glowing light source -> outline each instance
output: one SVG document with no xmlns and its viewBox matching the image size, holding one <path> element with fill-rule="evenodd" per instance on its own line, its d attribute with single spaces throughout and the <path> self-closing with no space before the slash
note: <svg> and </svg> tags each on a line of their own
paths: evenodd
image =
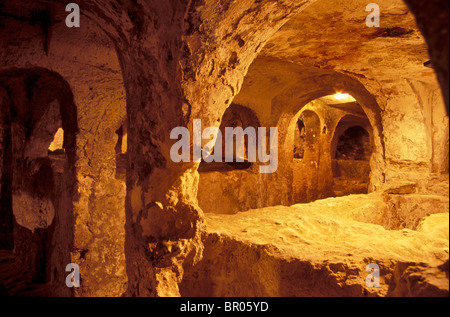
<svg viewBox="0 0 450 317">
<path fill-rule="evenodd" d="M 64 137 L 64 130 L 61 128 L 59 128 L 55 135 L 53 140 L 49 147 L 50 152 L 51 151 L 54 151 L 63 149 Z"/>
<path fill-rule="evenodd" d="M 348 94 L 338 93 L 337 92 L 334 96 L 335 99 L 340 100 L 348 99 L 351 96 Z"/>
</svg>

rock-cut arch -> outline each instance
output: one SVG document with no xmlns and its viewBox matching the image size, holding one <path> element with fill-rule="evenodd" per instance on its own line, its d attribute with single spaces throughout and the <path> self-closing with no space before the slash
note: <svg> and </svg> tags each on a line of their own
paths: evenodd
<svg viewBox="0 0 450 317">
<path fill-rule="evenodd" d="M 13 215 L 14 231 L 14 251 L 16 260 L 24 270 L 24 281 L 51 285 L 51 294 L 70 295 L 72 291 L 59 282 L 65 277 L 65 267 L 70 261 L 73 242 L 74 219 L 73 212 L 73 199 L 76 192 L 75 169 L 75 151 L 77 128 L 77 111 L 70 86 L 63 77 L 52 71 L 42 68 L 35 67 L 27 69 L 19 68 L 0 70 L 0 87 L 3 94 L 1 108 L 3 119 L 2 134 L 7 136 L 2 143 L 3 159 L 8 156 L 11 160 L 2 171 L 2 182 L 10 182 L 1 186 L 8 191 L 2 193 L 2 201 L 9 201 L 9 212 Z M 53 155 L 49 148 L 58 129 L 64 129 L 63 152 L 58 155 Z"/>
</svg>

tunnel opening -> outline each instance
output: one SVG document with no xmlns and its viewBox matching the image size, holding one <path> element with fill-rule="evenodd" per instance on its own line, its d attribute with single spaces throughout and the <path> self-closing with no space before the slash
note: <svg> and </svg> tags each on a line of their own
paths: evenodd
<svg viewBox="0 0 450 317">
<path fill-rule="evenodd" d="M 275 121 L 280 132 L 279 167 L 275 173 L 268 175 L 259 174 L 253 166 L 244 173 L 230 173 L 222 178 L 214 174 L 214 169 L 206 170 L 204 161 L 199 167 L 200 177 L 198 197 L 201 206 L 206 212 L 228 214 L 270 206 L 308 203 L 328 198 L 370 192 L 373 181 L 379 181 L 379 170 L 372 174 L 371 168 L 372 154 L 376 153 L 376 157 L 382 156 L 383 146 L 380 136 L 381 125 L 378 106 L 369 92 L 359 83 L 355 86 L 355 81 L 342 74 L 334 73 L 327 74 L 324 70 L 305 68 L 304 73 L 327 77 L 329 87 L 317 87 L 315 82 L 308 79 L 302 79 L 285 94 L 294 97 L 297 93 L 300 101 L 296 102 L 294 98 L 276 100 L 277 97 L 263 96 L 269 100 L 264 107 L 259 106 L 265 102 L 257 98 L 253 87 L 249 88 L 245 87 L 235 99 L 233 104 L 243 104 L 264 120 L 263 126 L 273 126 Z M 370 134 L 370 146 L 367 146 L 365 160 L 354 160 L 362 173 L 359 178 L 352 178 L 345 173 L 344 165 L 351 160 L 336 159 L 336 150 L 339 139 L 351 123 L 364 127 Z M 258 90 L 268 85 L 263 79 L 249 78 L 250 83 L 261 80 L 256 86 Z M 273 62 L 264 59 L 255 61 L 256 65 L 269 65 Z M 212 203 L 219 195 L 223 197 L 220 204 Z M 303 93 L 304 85 L 308 86 L 308 94 Z M 373 132 L 372 124 L 376 124 L 376 132 Z M 280 70 L 268 68 L 275 73 Z M 243 124 L 239 120 L 235 126 Z M 279 189 L 274 192 L 271 188 Z M 274 61 L 274 68 L 278 66 Z"/>
<path fill-rule="evenodd" d="M 369 120 L 357 100 L 350 95 L 338 93 L 339 94 L 323 96 L 308 103 L 294 118 L 297 122 L 294 128 L 294 159 L 292 164 L 293 172 L 293 194 L 295 203 L 308 203 L 323 198 L 346 196 L 352 194 L 365 194 L 369 193 L 370 175 L 370 162 L 373 152 L 372 130 Z"/>
</svg>

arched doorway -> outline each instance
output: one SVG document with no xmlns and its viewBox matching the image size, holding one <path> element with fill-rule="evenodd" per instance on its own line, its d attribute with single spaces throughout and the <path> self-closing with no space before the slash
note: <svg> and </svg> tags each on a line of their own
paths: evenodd
<svg viewBox="0 0 450 317">
<path fill-rule="evenodd" d="M 370 176 L 371 169 L 370 166 L 370 161 L 373 151 L 372 130 L 370 124 L 366 118 L 350 116 L 346 116 L 340 120 L 336 128 L 331 145 L 333 180 L 333 191 L 335 196 L 344 196 L 352 194 L 367 194 L 369 190 Z"/>
<path fill-rule="evenodd" d="M 65 276 L 65 266 L 70 262 L 70 254 L 73 243 L 73 198 L 76 191 L 75 170 L 75 138 L 78 131 L 77 124 L 77 112 L 70 87 L 64 79 L 56 73 L 42 68 L 4 70 L 0 75 L 0 85 L 7 94 L 6 102 L 2 102 L 2 115 L 8 124 L 2 127 L 4 137 L 2 142 L 3 162 L 10 160 L 2 171 L 2 197 L 2 201 L 9 202 L 2 209 L 2 213 L 12 217 L 14 228 L 13 233 L 14 255 L 16 265 L 22 275 L 21 283 L 32 283 L 47 284 L 49 293 L 67 296 L 71 295 L 71 290 L 61 283 Z"/>
<path fill-rule="evenodd" d="M 305 146 L 306 130 L 305 124 L 300 118 L 297 123 L 297 126 L 295 130 L 294 143 L 294 159 L 303 159 L 305 150 Z"/>
<path fill-rule="evenodd" d="M 293 140 L 294 156 L 292 165 L 293 177 L 293 197 L 294 203 L 305 203 L 329 197 L 342 196 L 359 193 L 368 193 L 370 180 L 370 162 L 373 151 L 373 132 L 370 122 L 360 104 L 351 95 L 338 93 L 334 95 L 327 95 L 316 99 L 303 106 L 298 115 L 294 116 L 293 123 L 298 119 L 297 124 L 293 126 L 294 134 Z"/>
<path fill-rule="evenodd" d="M 295 128 L 294 143 L 293 182 L 294 202 L 309 202 L 317 199 L 322 196 L 321 189 L 321 185 L 319 179 L 320 174 L 319 170 L 321 163 L 321 156 L 322 152 L 321 147 L 322 143 L 321 130 L 322 123 L 317 113 L 311 110 L 303 110 L 300 115 Z"/>
</svg>

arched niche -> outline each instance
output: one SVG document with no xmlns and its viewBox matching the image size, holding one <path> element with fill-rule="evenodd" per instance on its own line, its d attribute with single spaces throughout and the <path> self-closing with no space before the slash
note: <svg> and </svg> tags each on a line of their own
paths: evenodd
<svg viewBox="0 0 450 317">
<path fill-rule="evenodd" d="M 126 96 L 121 69 L 114 41 L 105 33 L 103 28 L 88 15 L 89 9 L 80 5 L 83 16 L 80 28 L 67 28 L 65 21 L 67 14 L 64 3 L 54 2 L 25 4 L 20 1 L 9 1 L 1 10 L 15 15 L 2 18 L 1 38 L 6 38 L 0 52 L 1 68 L 6 69 L 11 67 L 22 68 L 41 67 L 61 75 L 71 88 L 78 113 L 70 116 L 78 124 L 79 132 L 76 136 L 76 146 L 63 149 L 68 157 L 72 157 L 67 151 L 73 147 L 76 151 L 75 159 L 76 171 L 76 189 L 71 200 L 74 206 L 75 221 L 74 242 L 72 246 L 71 261 L 78 264 L 83 275 L 83 281 L 80 288 L 73 289 L 73 296 L 120 296 L 127 289 L 127 277 L 125 267 L 125 204 L 126 186 L 125 182 L 115 179 L 115 170 L 116 164 L 114 147 L 117 141 L 115 132 L 120 126 L 126 114 Z M 32 18 L 49 12 L 52 23 L 48 27 L 48 37 L 43 32 L 42 25 Z M 70 142 L 69 128 L 61 127 L 64 131 L 64 143 Z M 43 50 L 43 44 L 47 45 L 48 51 Z"/>
<path fill-rule="evenodd" d="M 201 162 L 199 169 L 199 177 L 197 198 L 198 204 L 204 212 L 208 213 L 231 214 L 251 209 L 258 208 L 264 205 L 266 197 L 265 193 L 268 189 L 263 182 L 264 177 L 259 174 L 259 162 L 248 162 L 248 140 L 246 136 L 243 142 L 244 150 L 244 162 L 229 162 L 213 163 Z M 244 130 L 251 127 L 257 131 L 260 126 L 260 122 L 254 111 L 246 107 L 236 104 L 232 104 L 224 114 L 221 124 L 220 129 L 222 136 L 221 142 L 216 142 L 216 146 L 222 146 L 222 154 L 225 155 L 226 128 L 233 128 L 240 127 Z M 236 137 L 232 145 L 236 146 Z"/>
<path fill-rule="evenodd" d="M 298 141 L 298 134 L 300 137 L 300 143 L 294 142 L 294 159 L 292 163 L 293 179 L 293 203 L 306 203 L 324 197 L 326 190 L 324 186 L 326 182 L 321 182 L 320 178 L 322 166 L 324 162 L 322 159 L 322 144 L 323 140 L 322 135 L 322 121 L 318 114 L 312 110 L 307 109 L 301 111 L 299 115 L 296 115 L 297 121 L 294 131 L 294 141 Z M 301 158 L 296 155 L 301 153 Z"/>
<path fill-rule="evenodd" d="M 318 115 L 314 111 L 308 110 L 304 110 L 301 114 L 298 121 L 303 123 L 305 129 L 304 133 L 305 135 L 304 140 L 306 148 L 313 148 L 317 144 L 317 140 L 320 136 L 321 126 L 321 121 Z M 298 122 L 296 126 L 299 126 Z"/>
<path fill-rule="evenodd" d="M 2 126 L 2 134 L 8 136 L 2 141 L 3 161 L 11 159 L 2 166 L 2 187 L 8 190 L 1 192 L 2 200 L 7 202 L 6 207 L 2 205 L 2 212 L 8 212 L 13 216 L 14 230 L 14 252 L 16 261 L 23 267 L 24 281 L 52 285 L 49 289 L 60 295 L 70 295 L 72 291 L 60 283 L 65 277 L 65 266 L 69 263 L 73 242 L 74 219 L 73 212 L 73 196 L 76 191 L 75 170 L 75 149 L 77 128 L 77 111 L 70 86 L 58 73 L 42 68 L 35 67 L 27 69 L 14 68 L 0 71 L 0 86 L 7 95 L 2 97 L 1 112 L 7 125 Z M 55 145 L 56 138 L 61 148 L 53 148 L 51 144 Z"/>
<path fill-rule="evenodd" d="M 297 122 L 297 125 L 295 129 L 294 144 L 294 158 L 297 159 L 303 159 L 305 150 L 305 146 L 306 130 L 305 123 L 300 118 Z"/>
<path fill-rule="evenodd" d="M 216 162 L 208 163 L 202 161 L 198 170 L 201 173 L 215 171 L 220 171 L 224 172 L 234 170 L 246 170 L 251 168 L 255 162 L 250 162 L 248 158 L 249 140 L 247 134 L 242 140 L 236 137 L 227 140 L 226 135 L 226 128 L 242 128 L 244 131 L 248 128 L 254 128 L 257 133 L 260 124 L 258 118 L 254 111 L 244 106 L 237 104 L 232 104 L 225 112 L 222 118 L 220 128 L 219 128 L 222 137 L 220 141 L 217 141 L 212 153 L 213 155 L 218 146 L 221 146 L 222 152 L 222 162 Z M 227 148 L 234 148 L 232 158 L 234 162 L 226 162 L 226 152 Z M 240 158 L 245 162 L 237 162 L 238 149 L 242 149 L 244 157 Z M 228 141 L 231 144 L 227 144 Z"/>
</svg>

